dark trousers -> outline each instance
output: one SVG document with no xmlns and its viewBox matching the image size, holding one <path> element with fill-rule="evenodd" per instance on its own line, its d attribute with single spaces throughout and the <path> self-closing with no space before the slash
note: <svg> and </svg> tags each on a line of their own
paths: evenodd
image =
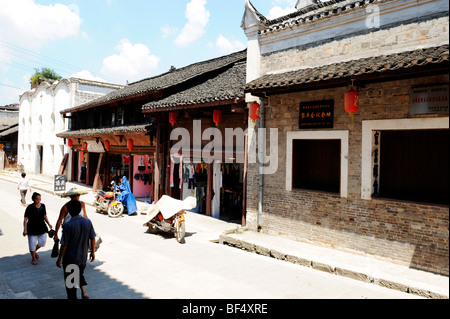
<svg viewBox="0 0 450 319">
<path fill-rule="evenodd" d="M 20 190 L 21 199 L 21 203 L 25 205 L 26 203 L 26 198 L 27 190 Z"/>
<path fill-rule="evenodd" d="M 79 284 L 80 291 L 82 286 L 87 286 L 87 282 L 85 281 L 84 272 L 87 264 L 79 265 L 63 264 L 64 276 L 64 281 L 68 299 L 77 299 L 77 287 L 73 287 L 74 282 Z"/>
<path fill-rule="evenodd" d="M 195 189 L 195 185 L 194 180 L 193 178 L 189 178 L 188 181 L 188 189 Z"/>
</svg>

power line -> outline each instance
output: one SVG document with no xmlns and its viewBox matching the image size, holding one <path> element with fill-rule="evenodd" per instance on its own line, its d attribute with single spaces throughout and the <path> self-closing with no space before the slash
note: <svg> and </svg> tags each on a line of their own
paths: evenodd
<svg viewBox="0 0 450 319">
<path fill-rule="evenodd" d="M 45 60 L 52 63 L 61 65 L 62 66 L 67 67 L 76 71 L 82 70 L 81 69 L 81 68 L 71 65 L 65 62 L 54 59 L 40 54 L 13 44 L 7 43 L 3 41 L 0 40 L 0 45 L 3 45 L 2 46 L 21 53 L 27 54 L 42 60 Z M 30 60 L 30 59 L 14 54 L 8 52 L 8 54 L 15 55 L 18 57 L 25 59 Z"/>
<path fill-rule="evenodd" d="M 22 88 L 20 88 L 13 86 L 1 83 L 0 84 L 0 85 L 16 89 L 21 90 L 25 90 Z"/>
<path fill-rule="evenodd" d="M 16 58 L 22 59 L 26 61 L 30 61 L 34 63 L 43 63 L 18 54 L 23 54 L 28 55 L 37 59 L 46 61 L 50 63 L 58 65 L 55 69 L 56 72 L 69 75 L 83 70 L 83 68 L 78 67 L 62 61 L 49 57 L 45 56 L 41 54 L 24 48 L 17 45 L 13 44 L 0 40 L 0 46 L 9 49 L 6 53 Z M 119 83 L 123 80 L 116 79 L 98 74 L 88 71 L 95 76 L 109 79 L 109 81 Z M 30 71 L 31 67 L 25 65 L 18 62 L 10 62 L 10 64 L 16 64 L 16 67 L 27 68 L 27 71 Z M 12 50 L 12 52 L 8 51 Z M 32 68 L 34 70 L 36 68 Z"/>
<path fill-rule="evenodd" d="M 33 68 L 27 65 L 23 64 L 22 64 L 18 62 L 12 61 L 8 61 L 1 59 L 0 58 L 0 62 L 4 63 L 3 64 L 19 68 L 25 71 L 30 72 L 30 68 L 31 69 Z"/>
</svg>

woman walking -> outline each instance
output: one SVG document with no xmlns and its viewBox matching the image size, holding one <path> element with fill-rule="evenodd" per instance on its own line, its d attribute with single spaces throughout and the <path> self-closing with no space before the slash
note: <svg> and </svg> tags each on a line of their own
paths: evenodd
<svg viewBox="0 0 450 319">
<path fill-rule="evenodd" d="M 45 205 L 41 201 L 41 195 L 37 193 L 33 193 L 32 197 L 33 203 L 29 205 L 26 209 L 24 216 L 24 224 L 23 236 L 28 236 L 28 241 L 29 249 L 32 259 L 32 264 L 37 266 L 37 260 L 39 257 L 37 250 L 45 246 L 47 238 L 47 234 L 48 230 L 46 224 L 52 229 L 52 225 L 50 224 L 46 214 L 46 209 Z"/>
</svg>

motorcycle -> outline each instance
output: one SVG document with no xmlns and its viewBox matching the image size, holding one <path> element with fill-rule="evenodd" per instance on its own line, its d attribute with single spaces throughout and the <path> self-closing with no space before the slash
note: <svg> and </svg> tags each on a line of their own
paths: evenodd
<svg viewBox="0 0 450 319">
<path fill-rule="evenodd" d="M 97 213 L 102 213 L 106 212 L 110 218 L 115 218 L 120 217 L 124 211 L 124 207 L 123 203 L 115 199 L 121 194 L 119 190 L 115 187 L 115 183 L 113 181 L 111 184 L 111 191 L 107 192 L 101 190 L 97 190 L 97 194 L 94 203 Z"/>
<path fill-rule="evenodd" d="M 185 233 L 185 213 L 197 206 L 196 197 L 189 197 L 182 201 L 173 198 L 169 196 L 163 195 L 157 204 L 152 204 L 146 211 L 146 212 L 150 219 L 147 223 L 143 224 L 143 226 L 147 226 L 150 233 L 157 233 L 158 231 L 173 232 L 175 237 L 179 243 L 184 243 Z"/>
</svg>

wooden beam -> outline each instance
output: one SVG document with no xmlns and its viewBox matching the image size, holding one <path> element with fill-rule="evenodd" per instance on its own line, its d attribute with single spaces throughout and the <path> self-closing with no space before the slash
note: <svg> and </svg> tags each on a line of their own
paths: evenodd
<svg viewBox="0 0 450 319">
<path fill-rule="evenodd" d="M 153 187 L 153 201 L 156 202 L 159 200 L 160 196 L 160 190 L 161 180 L 160 176 L 161 172 L 161 155 L 160 157 L 161 149 L 161 126 L 162 125 L 158 124 L 156 134 L 156 149 L 154 154 L 153 163 L 153 176 L 154 180 Z"/>
<path fill-rule="evenodd" d="M 69 154 L 67 154 L 69 153 L 65 154 L 61 163 L 58 173 L 58 175 L 64 174 L 66 170 L 66 166 L 68 161 Z"/>
<path fill-rule="evenodd" d="M 244 139 L 245 154 L 243 180 L 243 188 L 242 209 L 242 226 L 245 227 L 246 225 L 246 207 L 247 185 L 248 165 L 248 135 L 245 135 Z"/>
<path fill-rule="evenodd" d="M 96 192 L 97 190 L 100 179 L 100 171 L 103 158 L 104 154 L 105 153 L 100 153 L 99 159 L 97 165 L 94 181 L 93 186 L 93 191 Z"/>
</svg>

